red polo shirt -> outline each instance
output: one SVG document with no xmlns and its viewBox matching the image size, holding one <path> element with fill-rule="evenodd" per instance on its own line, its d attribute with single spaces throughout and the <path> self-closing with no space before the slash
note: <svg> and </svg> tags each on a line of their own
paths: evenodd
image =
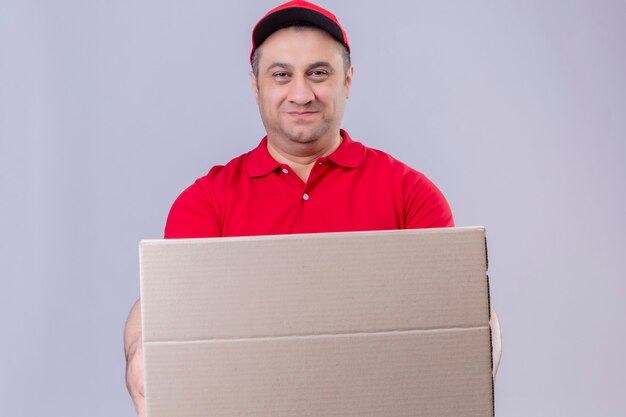
<svg viewBox="0 0 626 417">
<path fill-rule="evenodd" d="M 198 179 L 177 198 L 170 211 L 165 230 L 165 238 L 186 238 L 354 231 L 444 227 L 453 226 L 453 218 L 446 199 L 433 183 L 423 175 L 387 154 L 354 141 L 342 130 L 343 142 L 331 155 L 317 159 L 306 184 L 286 165 L 281 165 L 272 158 L 267 149 L 267 138 L 263 139 L 257 148 L 234 159 L 224 166 L 214 166 L 206 176 Z"/>
</svg>

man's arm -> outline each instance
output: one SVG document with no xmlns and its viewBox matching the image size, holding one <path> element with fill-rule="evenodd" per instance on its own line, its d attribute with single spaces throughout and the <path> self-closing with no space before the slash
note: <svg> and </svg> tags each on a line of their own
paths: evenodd
<svg viewBox="0 0 626 417">
<path fill-rule="evenodd" d="M 180 238 L 217 237 L 221 236 L 221 227 L 214 208 L 216 203 L 212 198 L 213 194 L 212 190 L 213 178 L 222 167 L 214 167 L 208 175 L 199 179 L 179 195 L 169 212 L 165 230 L 165 238 Z M 140 298 L 133 306 L 127 319 L 124 332 L 124 348 L 126 359 L 126 385 L 139 417 L 146 417 L 144 393 L 144 368 L 142 336 L 141 301 Z"/>
<path fill-rule="evenodd" d="M 126 382 L 128 390 L 139 417 L 145 417 L 144 384 L 144 369 L 142 339 L 141 314 L 141 300 L 139 299 L 134 304 L 129 314 L 126 324 L 124 334 L 124 347 L 126 359 Z"/>
<path fill-rule="evenodd" d="M 496 375 L 499 365 L 501 357 L 501 337 L 499 321 L 495 311 L 492 306 L 490 309 L 490 322 L 492 346 L 492 359 L 493 369 L 492 369 L 494 380 Z"/>
</svg>

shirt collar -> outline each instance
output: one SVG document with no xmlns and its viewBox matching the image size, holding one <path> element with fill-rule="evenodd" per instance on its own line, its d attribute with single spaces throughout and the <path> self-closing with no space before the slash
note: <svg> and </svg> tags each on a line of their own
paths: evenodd
<svg viewBox="0 0 626 417">
<path fill-rule="evenodd" d="M 280 164 L 272 158 L 267 149 L 267 136 L 265 136 L 256 148 L 249 152 L 247 162 L 247 170 L 250 177 L 260 177 L 266 175 L 280 167 Z"/>
<path fill-rule="evenodd" d="M 353 141 L 345 130 L 341 129 L 340 133 L 343 139 L 339 147 L 331 154 L 325 158 L 340 166 L 348 168 L 358 168 L 363 158 L 365 149 L 364 145 L 359 142 Z M 274 171 L 280 167 L 280 164 L 272 158 L 267 149 L 267 136 L 265 136 L 257 147 L 248 153 L 247 170 L 250 177 L 259 177 L 264 176 Z"/>
<path fill-rule="evenodd" d="M 348 168 L 358 168 L 363 158 L 365 152 L 365 148 L 363 144 L 352 140 L 346 130 L 341 129 L 340 133 L 343 139 L 339 147 L 331 154 L 326 157 L 337 165 Z"/>
</svg>

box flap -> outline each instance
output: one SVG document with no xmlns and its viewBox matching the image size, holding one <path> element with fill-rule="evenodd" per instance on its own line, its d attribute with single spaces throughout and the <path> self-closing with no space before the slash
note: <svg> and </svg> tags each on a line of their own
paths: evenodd
<svg viewBox="0 0 626 417">
<path fill-rule="evenodd" d="M 441 229 L 209 239 L 141 241 L 142 310 L 144 318 L 144 341 L 198 340 L 271 336 L 371 332 L 395 330 L 474 327 L 488 325 L 489 316 L 484 230 L 480 228 Z"/>
</svg>

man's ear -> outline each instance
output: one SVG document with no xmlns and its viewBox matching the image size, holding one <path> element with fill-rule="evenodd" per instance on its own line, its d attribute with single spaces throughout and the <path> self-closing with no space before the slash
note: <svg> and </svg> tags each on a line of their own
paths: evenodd
<svg viewBox="0 0 626 417">
<path fill-rule="evenodd" d="M 259 95 L 258 86 L 258 81 L 256 77 L 252 71 L 250 71 L 249 76 L 250 74 L 251 81 L 251 85 L 252 91 L 255 97 L 255 99 L 257 103 L 257 105 L 259 100 L 258 95 Z"/>
<path fill-rule="evenodd" d="M 346 99 L 348 99 L 350 94 L 350 91 L 352 84 L 354 73 L 354 67 L 355 66 L 351 65 L 347 72 L 345 77 L 346 95 Z"/>
</svg>

